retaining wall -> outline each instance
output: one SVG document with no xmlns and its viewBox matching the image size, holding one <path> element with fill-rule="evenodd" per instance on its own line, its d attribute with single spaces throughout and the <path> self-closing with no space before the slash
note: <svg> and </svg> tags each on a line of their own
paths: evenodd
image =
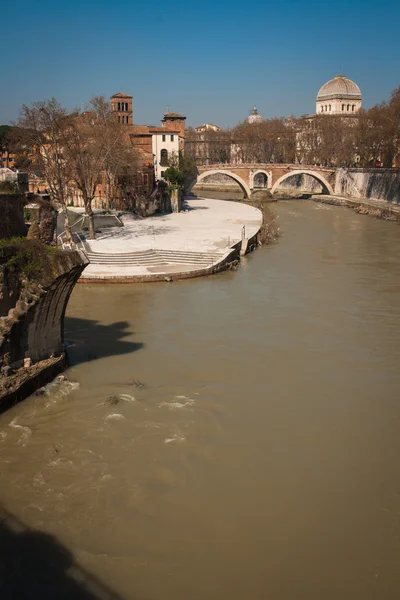
<svg viewBox="0 0 400 600">
<path fill-rule="evenodd" d="M 400 169 L 386 169 L 381 168 L 377 169 L 339 169 L 336 176 L 335 191 L 336 194 L 352 197 L 362 197 L 370 199 L 384 200 L 396 204 L 400 204 Z"/>
</svg>

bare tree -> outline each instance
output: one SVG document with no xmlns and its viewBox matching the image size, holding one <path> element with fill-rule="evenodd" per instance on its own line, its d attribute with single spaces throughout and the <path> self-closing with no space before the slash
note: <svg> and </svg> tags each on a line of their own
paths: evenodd
<svg viewBox="0 0 400 600">
<path fill-rule="evenodd" d="M 89 110 L 93 118 L 93 131 L 94 143 L 101 149 L 103 157 L 103 168 L 105 184 L 106 206 L 108 211 L 113 204 L 120 178 L 127 181 L 127 174 L 136 163 L 133 148 L 130 142 L 126 127 L 117 121 L 117 117 L 112 111 L 110 104 L 103 96 L 96 96 L 90 102 Z"/>
<path fill-rule="evenodd" d="M 46 180 L 51 199 L 61 206 L 64 213 L 64 223 L 67 237 L 70 242 L 72 238 L 67 208 L 68 190 L 70 179 L 69 163 L 65 156 L 65 146 L 70 135 L 72 119 L 70 115 L 60 104 L 56 99 L 52 98 L 51 100 L 36 102 L 29 106 L 23 104 L 18 121 L 18 143 L 27 150 L 33 170 Z"/>
<path fill-rule="evenodd" d="M 71 130 L 65 145 L 64 150 L 71 175 L 73 181 L 82 194 L 85 210 L 89 220 L 89 231 L 90 239 L 95 239 L 95 232 L 94 217 L 92 203 L 95 196 L 97 186 L 100 182 L 101 174 L 104 169 L 105 161 L 104 147 L 98 134 L 98 125 L 95 116 L 92 112 L 86 111 L 76 115 L 71 127 Z"/>
</svg>

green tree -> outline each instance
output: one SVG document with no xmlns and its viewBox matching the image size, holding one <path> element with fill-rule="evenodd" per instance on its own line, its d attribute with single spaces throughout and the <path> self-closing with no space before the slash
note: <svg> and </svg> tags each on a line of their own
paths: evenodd
<svg viewBox="0 0 400 600">
<path fill-rule="evenodd" d="M 178 186 L 182 186 L 184 181 L 184 174 L 176 167 L 169 167 L 164 173 L 164 177 L 170 184 Z"/>
</svg>

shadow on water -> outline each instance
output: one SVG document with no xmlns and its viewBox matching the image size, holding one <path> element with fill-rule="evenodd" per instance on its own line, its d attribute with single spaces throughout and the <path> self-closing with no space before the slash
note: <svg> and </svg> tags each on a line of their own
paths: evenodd
<svg viewBox="0 0 400 600">
<path fill-rule="evenodd" d="M 122 600 L 121 596 L 111 590 L 92 575 L 77 565 L 71 553 L 65 546 L 61 545 L 55 537 L 37 530 L 31 529 L 16 517 L 0 506 L 0 599 L 6 600 Z"/>
<path fill-rule="evenodd" d="M 73 317 L 66 317 L 64 327 L 65 344 L 67 348 L 67 352 L 69 361 L 72 366 L 82 363 L 110 356 L 126 354 L 134 352 L 144 347 L 142 343 L 125 340 L 123 338 L 132 336 L 129 322 L 125 321 L 116 322 L 111 324 L 105 325 L 96 320 L 84 319 Z"/>
</svg>

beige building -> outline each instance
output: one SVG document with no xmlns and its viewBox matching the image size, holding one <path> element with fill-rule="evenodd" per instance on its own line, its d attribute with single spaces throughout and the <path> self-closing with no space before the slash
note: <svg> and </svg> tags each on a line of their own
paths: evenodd
<svg viewBox="0 0 400 600">
<path fill-rule="evenodd" d="M 204 124 L 195 128 L 195 132 L 198 133 L 203 133 L 207 131 L 213 131 L 215 132 L 220 131 L 221 128 L 215 125 L 210 123 L 205 123 L 207 124 Z"/>
<path fill-rule="evenodd" d="M 346 116 L 356 114 L 361 109 L 362 103 L 362 96 L 360 88 L 356 83 L 342 75 L 337 75 L 331 80 L 324 84 L 319 91 L 316 100 L 316 114 L 339 115 Z"/>
</svg>

